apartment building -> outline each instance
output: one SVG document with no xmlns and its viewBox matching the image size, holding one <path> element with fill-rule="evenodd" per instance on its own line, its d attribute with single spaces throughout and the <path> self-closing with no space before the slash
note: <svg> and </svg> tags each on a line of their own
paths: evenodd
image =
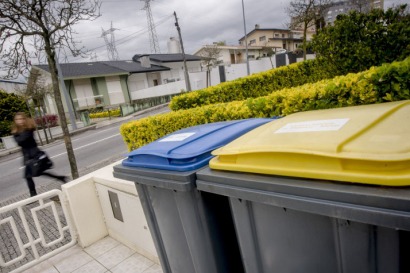
<svg viewBox="0 0 410 273">
<path fill-rule="evenodd" d="M 257 46 L 271 48 L 275 51 L 277 51 L 281 49 L 285 49 L 287 51 L 293 51 L 297 49 L 302 43 L 303 39 L 303 35 L 300 31 L 294 30 L 274 28 L 261 28 L 260 25 L 256 24 L 254 29 L 246 35 L 246 39 L 249 46 Z M 241 46 L 245 46 L 245 37 L 239 38 L 239 43 Z M 308 41 L 311 37 L 311 34 L 309 32 Z"/>
<path fill-rule="evenodd" d="M 345 1 L 334 1 L 332 5 L 325 11 L 324 18 L 326 25 L 330 25 L 334 23 L 338 15 L 342 14 L 346 14 L 353 10 L 366 13 L 373 9 L 384 9 L 384 0 L 349 0 Z"/>
</svg>

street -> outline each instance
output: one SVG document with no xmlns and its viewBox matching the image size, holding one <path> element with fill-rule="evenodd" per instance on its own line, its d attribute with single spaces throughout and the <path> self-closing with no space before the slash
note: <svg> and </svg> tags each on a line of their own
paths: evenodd
<svg viewBox="0 0 410 273">
<path fill-rule="evenodd" d="M 71 137 L 80 176 L 103 167 L 109 164 L 124 158 L 128 151 L 120 133 L 119 129 L 122 123 L 117 123 L 101 128 L 87 131 Z M 21 153 L 16 153 L 0 158 L 0 202 L 17 195 L 28 193 L 26 182 L 23 176 L 24 168 Z M 49 172 L 60 175 L 72 176 L 67 156 L 65 144 L 62 140 L 58 140 L 55 144 L 48 145 L 47 147 L 40 147 L 52 160 L 55 166 Z M 56 181 L 51 178 L 44 176 L 34 178 L 37 188 L 41 186 L 45 186 Z M 134 119 L 169 111 L 167 107 L 150 112 L 132 119 Z M 129 120 L 123 122 L 131 121 Z"/>
</svg>

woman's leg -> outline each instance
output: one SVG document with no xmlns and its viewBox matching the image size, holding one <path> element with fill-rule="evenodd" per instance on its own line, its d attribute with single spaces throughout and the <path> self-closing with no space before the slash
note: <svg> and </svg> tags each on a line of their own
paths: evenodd
<svg viewBox="0 0 410 273">
<path fill-rule="evenodd" d="M 30 192 L 30 196 L 32 197 L 37 195 L 36 189 L 35 188 L 35 184 L 32 178 L 26 178 L 26 181 Z"/>
<path fill-rule="evenodd" d="M 29 188 L 31 198 L 32 197 L 37 195 L 37 193 L 35 188 L 35 184 L 31 174 L 32 174 L 31 170 L 32 169 L 28 166 L 25 167 L 25 172 L 24 176 L 26 180 L 28 188 Z"/>
<path fill-rule="evenodd" d="M 67 177 L 65 176 L 61 176 L 46 172 L 43 172 L 42 175 L 45 175 L 59 180 L 63 182 L 64 184 L 67 180 Z"/>
</svg>

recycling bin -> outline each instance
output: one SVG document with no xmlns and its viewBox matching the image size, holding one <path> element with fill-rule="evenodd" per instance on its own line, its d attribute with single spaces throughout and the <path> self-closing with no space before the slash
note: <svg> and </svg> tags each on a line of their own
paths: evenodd
<svg viewBox="0 0 410 273">
<path fill-rule="evenodd" d="M 234 121 L 212 123 L 183 129 L 133 151 L 128 156 L 122 163 L 114 167 L 114 176 L 123 179 L 135 182 L 142 205 L 159 257 L 164 272 L 184 273 L 243 272 L 243 266 L 229 205 L 228 198 L 210 193 L 202 193 L 197 190 L 195 184 L 197 171 L 207 165 L 212 156 L 211 151 L 233 140 L 243 134 L 261 125 L 272 121 L 272 119 L 247 119 Z"/>
<path fill-rule="evenodd" d="M 410 138 L 410 100 L 390 103 L 306 112 L 289 115 L 275 122 L 262 125 L 213 152 L 215 157 L 209 161 L 209 166 L 197 172 L 197 190 L 228 197 L 230 204 L 245 271 L 249 273 L 296 273 L 359 272 L 363 273 L 386 272 L 394 273 L 410 272 Z"/>
</svg>

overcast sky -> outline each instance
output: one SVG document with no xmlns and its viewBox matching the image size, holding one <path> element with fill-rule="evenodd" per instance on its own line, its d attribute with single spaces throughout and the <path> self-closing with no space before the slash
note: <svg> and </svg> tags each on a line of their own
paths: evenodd
<svg viewBox="0 0 410 273">
<path fill-rule="evenodd" d="M 186 54 L 192 54 L 203 45 L 225 40 L 227 44 L 238 44 L 238 40 L 244 35 L 244 31 L 241 0 L 206 0 L 202 1 L 194 0 L 153 0 L 150 4 L 161 53 L 168 53 L 167 42 L 172 36 L 178 38 L 178 33 L 175 24 L 174 10 L 176 12 L 181 31 Z M 78 29 L 80 39 L 89 50 L 93 49 L 100 61 L 108 58 L 104 40 L 101 36 L 102 28 L 107 31 L 113 25 L 116 44 L 120 59 L 131 59 L 134 54 L 151 53 L 146 12 L 143 8 L 145 4 L 142 0 L 102 0 L 101 17 L 94 21 L 83 24 Z M 286 28 L 288 17 L 285 11 L 288 1 L 284 0 L 244 0 L 247 31 L 253 30 L 255 24 L 268 28 Z"/>
<path fill-rule="evenodd" d="M 242 8 L 242 0 L 152 0 L 150 4 L 161 53 L 168 53 L 167 42 L 170 37 L 178 37 L 173 12 L 176 11 L 182 35 L 185 53 L 192 54 L 203 45 L 225 40 L 227 44 L 236 45 L 239 39 L 244 36 L 244 30 Z M 101 16 L 94 21 L 81 23 L 77 28 L 78 38 L 88 50 L 92 50 L 100 61 L 108 59 L 105 43 L 101 36 L 102 28 L 107 31 L 113 25 L 117 51 L 121 60 L 130 60 L 136 54 L 151 53 L 146 12 L 143 8 L 145 4 L 142 0 L 102 0 Z M 286 24 L 290 21 L 285 10 L 291 0 L 244 0 L 246 27 L 247 32 L 251 31 L 257 23 L 262 28 L 286 28 Z M 385 8 L 397 4 L 409 2 L 408 0 L 385 0 Z M 70 62 L 76 61 L 80 62 L 91 60 L 71 57 L 67 57 Z"/>
</svg>

